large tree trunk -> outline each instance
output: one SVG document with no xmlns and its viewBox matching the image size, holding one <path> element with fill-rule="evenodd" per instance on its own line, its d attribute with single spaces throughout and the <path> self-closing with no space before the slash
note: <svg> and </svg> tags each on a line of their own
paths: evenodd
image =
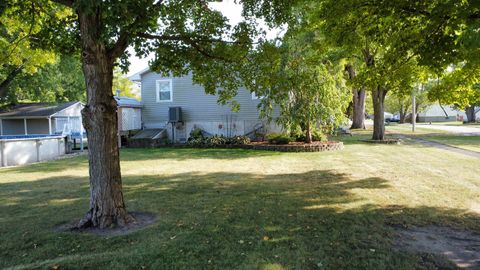
<svg viewBox="0 0 480 270">
<path fill-rule="evenodd" d="M 400 112 L 399 110 L 400 116 L 399 123 L 402 124 L 406 123 L 405 122 L 406 114 L 406 110 L 404 110 L 404 107 L 402 103 L 400 106 Z"/>
<path fill-rule="evenodd" d="M 93 227 L 105 228 L 114 225 L 123 225 L 134 220 L 127 213 L 124 202 L 122 190 L 122 184 L 119 159 L 119 150 L 117 140 L 117 104 L 113 97 L 112 90 L 114 60 L 110 58 L 107 50 L 102 42 L 98 32 L 100 25 L 99 17 L 91 13 L 83 14 L 79 13 L 79 18 L 82 41 L 82 61 L 87 90 L 87 103 L 82 113 L 84 125 L 87 131 L 89 159 L 90 191 L 90 208 L 85 216 L 78 224 L 78 228 Z"/>
<path fill-rule="evenodd" d="M 372 139 L 375 140 L 384 140 L 385 136 L 384 115 L 384 102 L 387 91 L 384 87 L 379 86 L 373 91 L 372 95 L 374 111 L 374 129 Z"/>
<path fill-rule="evenodd" d="M 465 108 L 465 112 L 467 117 L 467 122 L 470 123 L 474 123 L 476 122 L 475 115 L 475 105 L 471 105 L 471 106 Z"/>
<path fill-rule="evenodd" d="M 0 82 L 0 99 L 6 97 L 8 93 L 8 90 L 10 85 L 14 80 L 17 75 L 20 74 L 23 68 L 22 64 L 21 66 L 13 67 L 8 73 L 4 80 Z"/>
<path fill-rule="evenodd" d="M 353 89 L 353 94 L 352 105 L 353 109 L 351 129 L 365 129 L 365 104 L 366 90 L 363 88 L 359 89 Z M 345 69 L 349 75 L 349 79 L 352 80 L 357 76 L 355 70 L 351 64 L 346 64 Z"/>
</svg>

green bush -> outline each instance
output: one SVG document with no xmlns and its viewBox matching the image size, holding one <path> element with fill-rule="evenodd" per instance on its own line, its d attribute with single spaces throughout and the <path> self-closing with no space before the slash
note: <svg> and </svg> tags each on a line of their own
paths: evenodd
<svg viewBox="0 0 480 270">
<path fill-rule="evenodd" d="M 189 141 L 190 139 L 193 140 L 200 139 L 204 138 L 203 133 L 203 132 L 200 128 L 197 128 L 193 129 L 190 133 Z"/>
<path fill-rule="evenodd" d="M 328 136 L 323 133 L 319 131 L 314 131 L 312 134 L 312 140 L 315 141 L 321 141 L 323 142 L 328 141 Z"/>
<path fill-rule="evenodd" d="M 327 141 L 328 139 L 328 137 L 326 135 L 319 131 L 316 130 L 312 132 L 312 141 Z M 306 138 L 306 135 L 303 133 L 296 133 L 291 136 L 293 137 L 295 141 L 300 142 L 305 142 Z"/>
<path fill-rule="evenodd" d="M 202 146 L 203 147 L 217 147 L 227 145 L 242 145 L 250 143 L 250 139 L 246 136 L 242 136 L 226 137 L 222 135 L 215 135 L 210 137 L 206 137 L 194 138 L 191 136 L 188 141 L 187 144 L 191 146 L 198 147 Z"/>
<path fill-rule="evenodd" d="M 227 144 L 238 145 L 242 145 L 249 144 L 250 142 L 250 138 L 246 136 L 232 136 L 234 137 L 227 138 Z"/>
<path fill-rule="evenodd" d="M 289 144 L 292 140 L 293 139 L 289 136 L 285 134 L 277 133 L 272 133 L 268 135 L 267 134 L 267 139 L 270 144 L 280 144 L 278 145 L 285 144 Z"/>
</svg>

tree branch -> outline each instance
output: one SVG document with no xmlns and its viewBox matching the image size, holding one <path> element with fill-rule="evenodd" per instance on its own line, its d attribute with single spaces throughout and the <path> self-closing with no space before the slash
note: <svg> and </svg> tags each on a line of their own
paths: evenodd
<svg viewBox="0 0 480 270">
<path fill-rule="evenodd" d="M 5 97 L 8 91 L 8 88 L 9 86 L 18 74 L 22 71 L 23 67 L 24 66 L 17 66 L 19 67 L 15 67 L 0 84 L 0 97 Z"/>
<path fill-rule="evenodd" d="M 118 39 L 114 45 L 109 51 L 108 53 L 111 59 L 116 59 L 122 55 L 128 46 L 129 44 L 129 42 L 128 42 L 130 38 L 128 33 L 125 31 L 121 31 Z"/>
<path fill-rule="evenodd" d="M 54 2 L 58 4 L 59 4 L 69 7 L 73 7 L 74 0 L 51 0 Z"/>
</svg>

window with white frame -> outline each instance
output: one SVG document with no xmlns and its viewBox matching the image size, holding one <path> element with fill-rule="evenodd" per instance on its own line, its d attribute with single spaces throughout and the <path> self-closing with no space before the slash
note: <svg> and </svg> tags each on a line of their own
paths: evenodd
<svg viewBox="0 0 480 270">
<path fill-rule="evenodd" d="M 257 96 L 255 92 L 252 92 L 251 94 L 252 100 L 264 99 L 263 98 L 265 97 L 263 96 Z"/>
<path fill-rule="evenodd" d="M 157 80 L 156 83 L 156 96 L 157 102 L 169 102 L 173 101 L 172 84 L 172 80 Z"/>
</svg>

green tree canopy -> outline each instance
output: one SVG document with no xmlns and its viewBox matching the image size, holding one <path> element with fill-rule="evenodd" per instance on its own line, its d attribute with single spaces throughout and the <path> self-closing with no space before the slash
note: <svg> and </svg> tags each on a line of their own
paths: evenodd
<svg viewBox="0 0 480 270">
<path fill-rule="evenodd" d="M 117 90 L 120 91 L 121 96 L 125 96 L 134 98 L 138 99 L 139 97 L 138 93 L 135 92 L 135 87 L 134 83 L 127 78 L 118 67 L 114 70 L 113 79 L 113 83 L 112 90 L 115 95 Z"/>
<path fill-rule="evenodd" d="M 325 47 L 315 46 L 313 40 L 319 38 L 310 32 L 297 32 L 292 28 L 278 45 L 280 41 L 266 43 L 250 57 L 252 67 L 247 69 L 250 73 L 250 79 L 246 80 L 247 87 L 255 92 L 261 99 L 260 108 L 263 115 L 270 119 L 277 115 L 276 121 L 283 126 L 285 130 L 295 133 L 299 132 L 306 138 L 306 142 L 311 142 L 313 132 L 317 131 L 326 134 L 330 134 L 334 128 L 345 123 L 346 118 L 344 114 L 349 98 L 349 92 L 345 84 L 343 69 L 343 63 L 339 61 L 332 61 L 331 56 L 332 51 Z"/>
<path fill-rule="evenodd" d="M 85 82 L 81 68 L 81 64 L 78 57 L 64 55 L 56 56 L 54 63 L 50 63 L 38 68 L 36 72 L 32 74 L 23 73 L 16 76 L 10 86 L 5 98 L 5 102 L 9 103 L 22 101 L 39 102 L 56 102 L 79 101 L 85 102 Z"/>
<path fill-rule="evenodd" d="M 37 72 L 38 68 L 55 62 L 55 55 L 52 50 L 39 48 L 36 43 L 32 38 L 36 34 L 38 34 L 42 29 L 44 18 L 37 16 L 40 7 L 36 5 L 25 2 L 18 3 L 13 5 L 7 1 L 0 2 L 0 102 L 5 102 L 11 84 L 14 80 L 16 76 L 22 74 L 31 75 Z M 20 13 L 29 15 L 29 19 L 19 16 Z M 57 15 L 62 18 L 63 14 L 60 13 Z"/>
</svg>

